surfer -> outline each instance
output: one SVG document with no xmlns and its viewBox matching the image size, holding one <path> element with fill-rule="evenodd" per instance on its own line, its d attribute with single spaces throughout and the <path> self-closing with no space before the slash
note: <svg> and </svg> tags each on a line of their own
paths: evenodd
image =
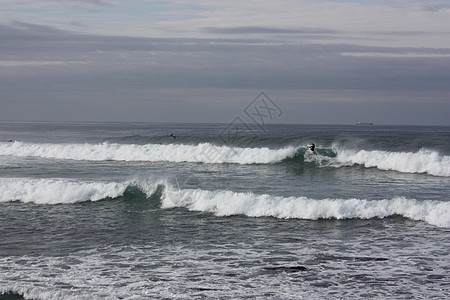
<svg viewBox="0 0 450 300">
<path fill-rule="evenodd" d="M 311 152 L 315 153 L 315 145 L 313 142 L 311 146 L 309 146 L 309 148 L 311 151 Z"/>
<path fill-rule="evenodd" d="M 176 139 L 176 137 L 173 133 L 168 136 L 174 139 Z"/>
</svg>

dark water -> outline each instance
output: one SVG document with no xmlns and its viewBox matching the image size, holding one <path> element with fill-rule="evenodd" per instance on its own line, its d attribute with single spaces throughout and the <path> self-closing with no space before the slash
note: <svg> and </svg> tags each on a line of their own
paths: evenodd
<svg viewBox="0 0 450 300">
<path fill-rule="evenodd" d="M 448 298 L 450 294 L 450 180 L 450 127 L 379 126 L 323 126 L 275 125 L 232 128 L 218 124 L 120 124 L 0 123 L 0 291 L 6 297 L 23 296 L 28 299 L 119 299 L 266 298 L 270 299 L 329 298 Z M 311 153 L 306 146 L 312 142 L 316 143 L 316 153 Z"/>
</svg>

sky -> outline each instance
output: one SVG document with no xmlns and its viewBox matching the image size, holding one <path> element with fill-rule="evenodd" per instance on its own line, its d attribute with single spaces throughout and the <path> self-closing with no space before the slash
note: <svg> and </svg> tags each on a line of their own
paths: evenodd
<svg viewBox="0 0 450 300">
<path fill-rule="evenodd" d="M 108 121 L 131 122 L 229 122 L 242 115 L 260 93 L 264 92 L 281 111 L 275 123 L 316 124 L 354 124 L 359 121 L 381 124 L 429 125 L 450 125 L 450 0 L 407 1 L 403 0 L 380 1 L 322 0 L 234 1 L 227 0 L 158 1 L 74 0 L 44 1 L 0 0 L 0 121 Z"/>
</svg>

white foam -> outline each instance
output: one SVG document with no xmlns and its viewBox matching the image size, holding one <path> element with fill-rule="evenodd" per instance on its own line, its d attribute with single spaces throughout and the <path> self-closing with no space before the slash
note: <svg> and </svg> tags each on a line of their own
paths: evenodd
<svg viewBox="0 0 450 300">
<path fill-rule="evenodd" d="M 363 219 L 380 218 L 396 215 L 400 215 L 415 220 L 420 220 L 441 227 L 450 227 L 450 202 L 432 201 L 422 201 L 400 197 L 387 200 L 343 199 L 334 199 L 330 198 L 317 200 L 304 197 L 285 197 L 266 195 L 258 195 L 251 193 L 240 193 L 229 191 L 209 191 L 197 189 L 175 191 L 167 189 L 162 204 L 164 208 L 177 207 L 186 207 L 191 210 L 209 212 L 219 216 L 242 215 L 253 217 L 260 217 L 267 216 L 279 218 L 295 218 L 312 220 L 334 218 L 338 219 L 359 218 Z"/>
<path fill-rule="evenodd" d="M 393 170 L 408 173 L 426 173 L 438 176 L 450 176 L 450 156 L 441 156 L 438 152 L 430 150 L 423 149 L 417 152 L 397 152 L 381 151 L 351 150 L 339 149 L 337 152 L 336 162 L 345 165 L 359 164 L 368 167 L 375 167 L 382 170 Z"/>
<path fill-rule="evenodd" d="M 16 178 L 0 178 L 0 202 L 5 202 L 17 200 L 24 202 L 31 202 L 39 204 L 73 203 L 83 201 L 97 201 L 109 197 L 114 198 L 123 194 L 129 183 L 119 183 L 85 182 L 55 179 L 38 179 Z"/>
<path fill-rule="evenodd" d="M 257 148 L 244 148 L 224 146 L 218 146 L 208 143 L 203 143 L 196 145 L 172 144 L 168 145 L 150 144 L 143 145 L 127 144 L 112 144 L 108 143 L 94 144 L 41 144 L 18 142 L 0 144 L 0 155 L 15 156 L 26 156 L 61 159 L 83 160 L 102 161 L 107 160 L 130 161 L 148 161 L 191 162 L 214 163 L 260 164 L 274 163 L 295 155 L 296 147 L 286 147 L 281 149 Z"/>
</svg>

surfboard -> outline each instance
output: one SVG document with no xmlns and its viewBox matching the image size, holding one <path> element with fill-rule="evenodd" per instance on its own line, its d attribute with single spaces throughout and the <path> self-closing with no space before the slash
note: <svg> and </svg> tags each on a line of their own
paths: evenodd
<svg viewBox="0 0 450 300">
<path fill-rule="evenodd" d="M 310 153 L 315 154 L 316 154 L 316 151 L 311 149 L 311 146 L 308 146 L 307 148 Z"/>
</svg>

